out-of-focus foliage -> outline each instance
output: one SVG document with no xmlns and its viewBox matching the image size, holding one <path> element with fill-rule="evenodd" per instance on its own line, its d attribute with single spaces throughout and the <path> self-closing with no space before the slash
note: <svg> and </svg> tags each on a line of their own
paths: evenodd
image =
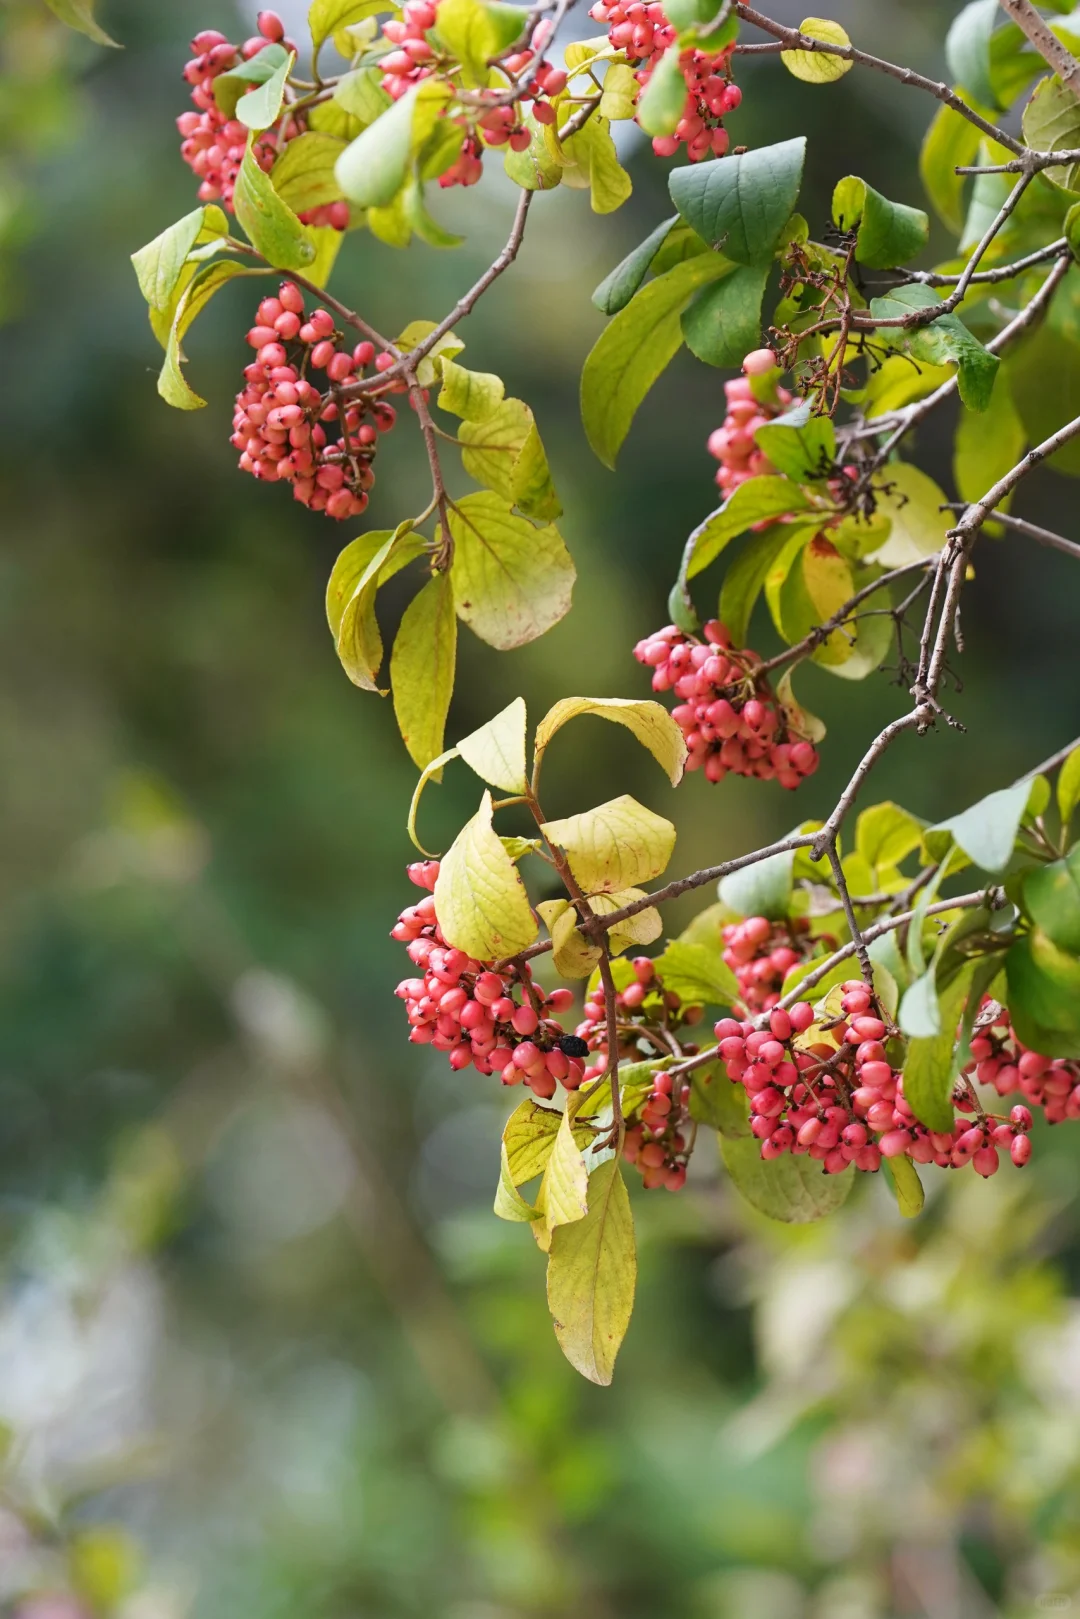
<svg viewBox="0 0 1080 1619">
<path fill-rule="evenodd" d="M 0 1610 L 23 1619 L 578 1619 L 888 1619 L 907 1614 L 1022 1617 L 1078 1597 L 1077 1467 L 1080 1251 L 1075 1148 L 1045 1131 L 1024 1174 L 938 1195 L 919 1223 L 901 1222 L 882 1186 L 808 1233 L 756 1221 L 707 1163 L 682 1200 L 634 1196 L 643 1257 L 636 1322 L 611 1391 L 584 1385 L 558 1354 L 541 1296 L 541 1257 L 488 1213 L 504 1100 L 405 1049 L 385 933 L 403 900 L 404 816 L 414 782 L 389 715 L 348 687 L 327 647 L 321 600 L 335 537 L 236 478 L 221 423 L 246 353 L 233 341 L 244 293 L 198 350 L 215 411 L 184 431 L 147 404 L 152 345 L 130 292 L 126 254 L 184 208 L 191 190 L 163 110 L 179 110 L 190 4 L 117 0 L 102 16 L 127 49 L 106 59 L 61 32 L 37 2 L 2 12 L 4 49 L 19 34 L 84 66 L 85 135 L 16 166 L 40 234 L 22 242 L 15 321 L 4 331 L 5 423 L 0 465 L 0 1289 Z M 510 659 L 534 714 L 567 690 L 567 670 L 587 654 L 593 692 L 624 690 L 629 643 L 662 615 L 672 547 L 710 492 L 703 440 L 723 411 L 714 377 L 677 367 L 644 409 L 618 479 L 598 469 L 581 443 L 572 382 L 598 329 L 587 294 L 615 258 L 576 197 L 556 197 L 535 274 L 561 277 L 564 329 L 552 340 L 527 266 L 469 326 L 477 366 L 498 370 L 512 341 L 574 520 L 581 583 L 575 612 L 541 644 L 507 655 L 470 645 L 451 735 L 487 720 L 492 659 Z M 997 735 L 993 760 L 961 737 L 885 764 L 879 788 L 937 822 L 1077 732 L 1069 560 L 1023 554 L 1007 539 L 981 559 L 968 622 L 972 719 Z M 847 174 L 853 120 L 904 174 L 926 121 L 888 88 L 850 74 L 822 100 L 792 80 L 783 103 L 747 92 L 754 139 L 813 131 L 821 174 Z M 497 188 L 464 198 L 476 260 L 431 254 L 408 267 L 381 243 L 357 242 L 351 274 L 392 328 L 396 301 L 441 310 L 505 237 L 506 199 Z M 556 816 L 589 771 L 616 762 L 627 791 L 659 806 L 655 766 L 613 727 L 584 726 L 554 744 L 545 769 Z M 735 782 L 721 809 L 702 789 L 685 807 L 684 866 L 787 830 L 783 808 Z M 852 38 L 880 23 L 883 49 L 935 72 L 950 6 L 844 7 Z M 894 694 L 873 680 L 857 691 L 806 812 L 824 808 Z M 630 153 L 636 188 L 624 227 L 628 249 L 662 210 L 661 182 Z M 464 770 L 424 802 L 435 840 L 469 815 Z M 1068 527 L 1063 488 L 1048 481 L 1037 519 Z M 27 46 L 2 94 L 20 96 L 41 61 Z M 197 21 L 235 26 L 228 6 L 207 4 Z"/>
</svg>

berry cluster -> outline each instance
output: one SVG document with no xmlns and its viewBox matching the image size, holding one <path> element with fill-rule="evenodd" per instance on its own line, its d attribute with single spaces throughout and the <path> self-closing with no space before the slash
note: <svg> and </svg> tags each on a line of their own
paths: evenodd
<svg viewBox="0 0 1080 1619">
<path fill-rule="evenodd" d="M 640 1060 L 641 1054 L 636 1044 L 640 1031 L 646 1027 L 668 1036 L 702 1021 L 704 1010 L 701 1005 L 684 1004 L 678 993 L 666 989 L 653 961 L 645 956 L 635 958 L 631 964 L 634 977 L 614 996 L 620 1041 L 618 1059 Z M 582 1019 L 575 1032 L 595 1055 L 592 1066 L 584 1072 L 584 1080 L 588 1082 L 606 1072 L 608 1044 L 604 987 L 598 982 L 587 992 Z M 691 1055 L 697 1048 L 684 1048 Z"/>
<path fill-rule="evenodd" d="M 724 1018 L 715 1027 L 719 1053 L 733 1083 L 742 1083 L 749 1096 L 751 1133 L 760 1141 L 762 1158 L 775 1159 L 788 1152 L 820 1160 L 826 1173 L 841 1174 L 851 1164 L 867 1173 L 879 1170 L 882 1159 L 907 1155 L 914 1163 L 959 1169 L 970 1163 L 978 1174 L 987 1178 L 999 1168 L 999 1151 L 1006 1148 L 1016 1166 L 1029 1161 L 1031 1114 L 1025 1106 L 1014 1107 L 1007 1121 L 984 1114 L 968 1087 L 953 1098 L 959 1114 L 980 1113 L 975 1125 L 958 1118 L 950 1132 L 933 1132 L 917 1120 L 904 1096 L 902 1075 L 888 1059 L 885 1042 L 890 1032 L 865 983 L 853 979 L 841 986 L 841 1017 L 821 1023 L 810 1002 L 796 1002 L 789 1011 L 774 1007 L 766 1029 L 756 1029 L 751 1022 Z M 837 1044 L 819 1038 L 800 1045 L 794 1044 L 815 1027 L 833 1035 Z"/>
<path fill-rule="evenodd" d="M 992 1086 L 1001 1097 L 1019 1093 L 1030 1106 L 1041 1107 L 1049 1125 L 1080 1118 L 1080 1063 L 1062 1058 L 1054 1059 L 1032 1051 L 1019 1041 L 1012 1030 L 1007 1009 L 986 996 L 976 1023 L 971 1045 L 972 1061 L 964 1071 L 982 1084 Z"/>
<path fill-rule="evenodd" d="M 424 898 L 402 912 L 390 936 L 406 944 L 411 961 L 424 975 L 402 981 L 394 993 L 405 1002 L 412 1044 L 428 1044 L 447 1053 L 451 1068 L 458 1072 L 471 1065 L 484 1075 L 498 1072 L 506 1086 L 524 1081 L 541 1100 L 553 1097 L 558 1082 L 567 1090 L 579 1089 L 583 1079 L 584 1042 L 566 1034 L 551 1013 L 563 1012 L 573 1003 L 572 991 L 560 988 L 547 995 L 533 983 L 528 965 L 500 972 L 448 945 L 437 923 L 433 890 L 440 870 L 438 861 L 425 861 L 408 867 L 410 881 L 426 891 Z"/>
<path fill-rule="evenodd" d="M 812 743 L 795 731 L 785 711 L 780 707 L 766 679 L 755 670 L 760 661 L 753 651 L 732 649 L 730 633 L 715 619 L 704 626 L 704 641 L 689 637 L 671 624 L 640 641 L 634 649 L 635 659 L 653 669 L 652 684 L 654 692 L 671 690 L 682 700 L 671 713 L 683 732 L 689 752 L 687 770 L 703 770 L 707 780 L 716 784 L 729 773 L 777 782 L 792 790 L 818 768 L 819 757 Z"/>
<path fill-rule="evenodd" d="M 784 980 L 788 972 L 807 956 L 805 946 L 809 945 L 809 923 L 803 918 L 775 923 L 761 916 L 752 916 L 742 921 L 723 926 L 722 933 L 724 962 L 733 970 L 740 987 L 741 1002 L 735 1009 L 752 1015 L 771 1010 L 780 999 Z M 821 942 L 834 944 L 826 937 Z"/>
<path fill-rule="evenodd" d="M 221 201 L 231 212 L 235 187 L 250 131 L 239 120 L 227 117 L 217 105 L 213 86 L 218 76 L 252 60 L 270 44 L 284 44 L 289 51 L 297 49 L 293 41 L 285 39 L 284 23 L 272 11 L 259 14 L 258 33 L 238 48 L 217 30 L 202 30 L 192 41 L 193 58 L 185 65 L 184 77 L 191 86 L 191 98 L 197 111 L 184 112 L 176 121 L 182 138 L 181 155 L 200 180 L 199 199 L 204 202 Z M 255 140 L 252 155 L 263 170 L 270 171 L 278 153 L 274 142 L 266 133 Z M 287 136 L 283 131 L 282 141 L 300 132 L 299 124 Z"/>
<path fill-rule="evenodd" d="M 393 427 L 397 413 L 387 401 L 362 394 L 346 397 L 341 386 L 357 382 L 373 361 L 376 374 L 394 364 L 391 354 L 377 354 L 368 340 L 348 350 L 337 345 L 343 340 L 328 309 L 317 308 L 308 318 L 303 294 L 294 282 L 285 282 L 276 297 L 263 299 L 247 341 L 257 352 L 255 361 L 245 369 L 246 386 L 237 397 L 231 442 L 240 452 L 240 468 L 267 482 L 290 481 L 296 501 L 340 521 L 363 513 L 375 480 L 372 464 L 379 435 Z M 325 373 L 327 385 L 323 392 L 311 378 L 316 371 Z M 326 426 L 336 427 L 338 436 L 331 440 Z M 401 392 L 405 385 L 395 381 L 390 389 Z"/>
<path fill-rule="evenodd" d="M 671 1191 L 680 1191 L 686 1180 L 691 1138 L 688 1133 L 690 1084 L 680 1079 L 677 1094 L 672 1074 L 656 1073 L 651 1091 L 641 1106 L 639 1119 L 631 1120 L 624 1137 L 623 1156 L 639 1169 L 646 1189 L 661 1187 Z"/>
<path fill-rule="evenodd" d="M 568 75 L 543 58 L 533 69 L 536 54 L 550 39 L 551 24 L 542 20 L 533 31 L 531 46 L 501 58 L 500 65 L 512 80 L 531 69 L 529 82 L 513 105 L 495 105 L 475 119 L 457 118 L 462 130 L 462 150 L 455 163 L 440 176 L 439 186 L 474 185 L 481 177 L 483 147 L 508 145 L 515 153 L 526 150 L 532 138 L 521 117 L 521 105 L 530 100 L 538 123 L 553 124 L 558 114 L 547 97 L 557 96 L 565 87 Z M 437 25 L 438 0 L 406 0 L 399 17 L 383 23 L 383 35 L 395 48 L 380 58 L 381 86 L 395 101 L 416 83 L 430 75 L 439 64 L 426 32 Z"/>
<path fill-rule="evenodd" d="M 732 46 L 718 52 L 689 48 L 680 53 L 679 66 L 688 89 L 682 115 L 673 135 L 654 138 L 652 145 L 657 156 L 672 157 L 685 142 L 690 161 L 696 162 L 710 156 L 723 157 L 729 149 L 729 136 L 722 123 L 723 117 L 741 104 L 742 92 L 731 80 Z M 608 25 L 610 42 L 635 68 L 636 81 L 644 88 L 669 47 L 676 42 L 677 34 L 659 3 L 640 0 L 597 0 L 588 13 L 594 20 Z"/>
<path fill-rule="evenodd" d="M 765 377 L 777 368 L 777 357 L 772 349 L 762 348 L 747 355 L 742 364 L 743 376 L 725 382 L 727 414 L 721 427 L 714 430 L 707 442 L 708 451 L 720 464 L 715 481 L 725 496 L 729 496 L 741 484 L 756 476 L 774 473 L 776 469 L 755 443 L 755 433 L 791 405 L 794 396 L 785 388 L 773 387 L 770 397 L 760 381 L 757 394 L 751 379 Z"/>
</svg>

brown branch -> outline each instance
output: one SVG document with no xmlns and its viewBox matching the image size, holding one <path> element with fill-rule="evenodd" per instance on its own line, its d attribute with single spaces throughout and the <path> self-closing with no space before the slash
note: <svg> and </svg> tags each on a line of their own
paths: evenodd
<svg viewBox="0 0 1080 1619">
<path fill-rule="evenodd" d="M 1059 239 L 1021 258 L 991 269 L 979 271 L 969 277 L 969 284 L 999 284 L 1014 278 L 1028 269 L 1036 267 L 1067 252 L 1069 244 L 1065 238 Z M 902 284 L 917 282 L 934 288 L 954 285 L 961 279 L 960 275 L 921 271 L 904 271 Z"/>
<path fill-rule="evenodd" d="M 832 813 L 818 834 L 809 840 L 812 846 L 812 857 L 816 860 L 822 858 L 834 844 L 836 836 L 864 781 L 880 758 L 898 735 L 907 730 L 932 720 L 934 711 L 928 704 L 920 703 L 915 709 L 884 727 L 862 758 Z"/>
<path fill-rule="evenodd" d="M 857 957 L 862 975 L 870 989 L 874 991 L 873 967 L 867 951 L 866 943 L 857 918 L 834 837 L 828 847 L 828 856 L 848 927 L 854 952 Z"/>
<path fill-rule="evenodd" d="M 992 139 L 1018 155 L 1023 155 L 1025 148 L 1017 139 L 981 116 L 947 85 L 864 52 L 851 45 L 841 46 L 831 44 L 802 33 L 799 29 L 782 25 L 746 4 L 739 3 L 736 8 L 741 19 L 758 27 L 780 41 L 782 49 L 816 52 L 837 56 L 882 73 L 906 85 L 924 90 L 973 124 Z"/>
<path fill-rule="evenodd" d="M 1026 520 L 995 510 L 994 520 L 1007 528 L 1048 547 L 1055 549 L 1075 559 L 1080 559 L 1080 544 Z M 948 503 L 958 509 L 965 509 L 964 503 Z"/>
<path fill-rule="evenodd" d="M 1080 95 L 1080 63 L 1057 38 L 1029 0 L 1000 0 L 1001 9 L 1015 22 L 1066 87 Z"/>
</svg>

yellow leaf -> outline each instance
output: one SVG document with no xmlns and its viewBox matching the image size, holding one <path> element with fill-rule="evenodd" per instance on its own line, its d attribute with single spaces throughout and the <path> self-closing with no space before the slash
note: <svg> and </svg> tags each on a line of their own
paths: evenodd
<svg viewBox="0 0 1080 1619">
<path fill-rule="evenodd" d="M 669 776 L 673 786 L 678 785 L 685 769 L 686 747 L 682 733 L 668 711 L 660 704 L 651 700 L 597 699 L 574 697 L 557 702 L 541 722 L 536 732 L 535 753 L 538 762 L 551 739 L 564 724 L 579 715 L 590 714 L 624 726 L 646 747 Z"/>
<path fill-rule="evenodd" d="M 937 483 L 913 464 L 897 462 L 885 468 L 886 487 L 878 496 L 878 510 L 891 519 L 892 527 L 886 544 L 875 553 L 874 560 L 886 568 L 901 567 L 933 554 L 945 545 L 947 531 L 953 520 L 949 512 L 941 510 L 947 498 Z"/>
<path fill-rule="evenodd" d="M 525 793 L 527 787 L 526 766 L 526 707 L 523 699 L 517 698 L 488 723 L 458 742 L 458 751 L 475 773 L 490 784 L 513 794 Z"/>
<path fill-rule="evenodd" d="M 423 770 L 413 794 L 407 824 L 408 834 L 415 847 L 428 858 L 437 858 L 432 852 L 427 850 L 419 841 L 416 831 L 416 823 L 420 799 L 424 789 L 431 778 L 441 781 L 441 773 L 444 765 L 458 756 L 458 750 L 454 748 L 446 751 L 430 762 Z"/>
<path fill-rule="evenodd" d="M 676 827 L 626 794 L 581 814 L 543 825 L 542 830 L 551 843 L 564 851 L 575 878 L 586 893 L 610 893 L 654 879 L 666 869 L 675 845 Z"/>
<path fill-rule="evenodd" d="M 586 1379 L 607 1386 L 612 1379 L 615 1360 L 631 1318 L 636 1282 L 637 1267 L 632 1213 L 617 1159 L 611 1159 L 595 1170 L 588 1183 L 588 1215 L 574 1223 L 560 1226 L 552 1235 L 546 1290 L 557 1339 L 565 1356 Z"/>
<path fill-rule="evenodd" d="M 515 1184 L 508 1159 L 507 1149 L 505 1143 L 501 1146 L 501 1163 L 500 1178 L 494 1202 L 494 1212 L 500 1218 L 509 1222 L 528 1223 L 540 1218 L 540 1212 L 523 1197 Z"/>
<path fill-rule="evenodd" d="M 553 944 L 553 963 L 560 976 L 570 979 L 587 978 L 601 957 L 602 951 L 600 945 L 591 943 L 581 931 L 576 910 L 567 905 L 549 925 Z"/>
<path fill-rule="evenodd" d="M 822 84 L 836 81 L 847 73 L 853 65 L 852 60 L 823 52 L 799 49 L 781 52 L 781 59 L 790 73 L 797 78 L 811 84 Z M 850 45 L 850 38 L 840 24 L 827 19 L 808 17 L 800 24 L 802 34 L 829 44 L 845 47 Z"/>
<path fill-rule="evenodd" d="M 653 942 L 663 933 L 663 923 L 659 911 L 653 907 L 647 907 L 610 929 L 608 933 L 608 942 L 611 953 L 616 955 L 633 945 L 641 945 Z M 594 912 L 601 915 L 617 911 L 632 903 L 648 897 L 638 888 L 630 888 L 610 894 L 597 894 L 590 897 L 590 904 Z"/>
<path fill-rule="evenodd" d="M 543 1218 L 547 1231 L 582 1220 L 587 1212 L 588 1175 L 580 1148 L 574 1138 L 572 1114 L 569 1110 L 563 1114 L 545 1170 L 542 1190 Z"/>
<path fill-rule="evenodd" d="M 538 930 L 521 877 L 492 826 L 492 800 L 489 792 L 485 792 L 479 811 L 463 829 L 442 862 L 434 896 L 438 921 L 448 943 L 485 962 L 517 953 L 535 940 Z"/>
<path fill-rule="evenodd" d="M 390 668 L 395 714 L 402 737 L 413 761 L 422 769 L 442 752 L 445 724 L 454 685 L 456 659 L 457 623 L 449 574 L 443 573 L 432 576 L 405 610 L 394 645 Z"/>
</svg>

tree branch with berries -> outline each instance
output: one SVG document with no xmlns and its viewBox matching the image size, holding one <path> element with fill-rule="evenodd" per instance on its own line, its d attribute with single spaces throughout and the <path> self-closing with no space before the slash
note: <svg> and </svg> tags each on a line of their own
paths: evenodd
<svg viewBox="0 0 1080 1619">
<path fill-rule="evenodd" d="M 422 856 L 408 871 L 421 894 L 392 928 L 412 966 L 399 987 L 412 1043 L 445 1053 L 450 1070 L 524 1088 L 504 1134 L 494 1212 L 528 1227 L 548 1260 L 548 1298 L 562 1351 L 586 1377 L 607 1384 L 631 1317 L 636 1263 L 624 1165 L 635 1165 L 646 1189 L 680 1190 L 702 1143 L 717 1137 L 730 1182 L 764 1215 L 797 1223 L 828 1215 L 868 1176 L 885 1175 L 905 1216 L 923 1207 L 923 1175 L 1026 1165 L 1036 1113 L 1053 1123 L 1080 1117 L 1080 848 L 1069 832 L 1080 798 L 1080 750 L 1074 746 L 935 827 L 892 802 L 865 801 L 880 758 L 939 727 L 961 726 L 962 608 L 973 562 L 991 535 L 1077 554 L 1080 545 L 1012 515 L 1011 498 L 1045 464 L 1080 475 L 1080 433 L 1059 348 L 1080 294 L 1080 40 L 1056 7 L 980 0 L 960 8 L 944 46 L 947 81 L 884 60 L 820 17 L 794 28 L 733 0 L 595 0 L 596 37 L 559 47 L 558 29 L 573 0 L 524 8 L 469 0 L 313 0 L 303 47 L 269 11 L 246 43 L 204 30 L 184 71 L 192 105 L 178 117 L 182 157 L 198 179 L 198 205 L 133 259 L 163 360 L 158 392 L 177 409 L 203 408 L 184 371 L 183 338 L 219 288 L 238 277 L 262 277 L 231 431 L 241 470 L 334 521 L 361 526 L 332 569 L 326 607 L 338 658 L 355 686 L 378 693 L 387 658 L 377 611 L 380 587 L 404 570 L 416 584 L 387 660 L 396 719 L 420 775 L 407 827 Z M 494 372 L 465 366 L 460 327 L 524 250 L 545 191 L 568 185 L 604 217 L 632 193 L 610 126 L 635 120 L 665 163 L 673 210 L 593 293 L 608 323 L 583 365 L 583 429 L 600 462 L 613 469 L 647 393 L 682 348 L 726 376 L 723 419 L 708 437 L 720 502 L 672 552 L 671 620 L 633 648 L 648 681 L 620 699 L 566 696 L 532 728 L 521 697 L 447 749 L 459 622 L 500 651 L 535 640 L 570 611 L 575 569 L 557 525 L 562 511 L 534 412 Z M 671 879 L 677 825 L 624 794 L 553 821 L 540 806 L 545 751 L 567 724 L 618 723 L 654 757 L 674 789 L 694 775 L 705 792 L 738 775 L 769 791 L 797 791 L 816 772 L 827 729 L 795 696 L 805 663 L 850 682 L 891 672 L 902 698 L 823 820 L 802 820 L 787 837 Z M 798 212 L 809 151 L 801 136 L 758 148 L 738 144 L 739 60 L 759 55 L 824 94 L 847 72 L 883 75 L 925 98 L 931 118 L 919 167 L 928 202 L 956 243 L 946 262 L 926 267 L 930 214 L 886 197 L 862 174 L 835 175 L 828 218 Z M 374 308 L 329 285 L 344 235 L 364 228 L 391 246 L 451 249 L 462 239 L 428 210 L 498 162 L 521 193 L 502 252 L 446 312 L 418 316 L 384 287 Z M 413 419 L 429 462 L 431 498 L 387 530 L 362 530 L 383 434 Z M 423 790 L 461 760 L 484 784 L 478 810 L 440 858 L 419 843 Z M 953 409 L 953 496 L 917 464 L 915 429 Z M 717 896 L 678 937 L 664 937 L 664 903 L 712 887 Z M 518 805 L 532 813 L 535 837 L 500 833 L 497 818 Z M 707 572 L 720 588 L 704 610 Z"/>
</svg>

